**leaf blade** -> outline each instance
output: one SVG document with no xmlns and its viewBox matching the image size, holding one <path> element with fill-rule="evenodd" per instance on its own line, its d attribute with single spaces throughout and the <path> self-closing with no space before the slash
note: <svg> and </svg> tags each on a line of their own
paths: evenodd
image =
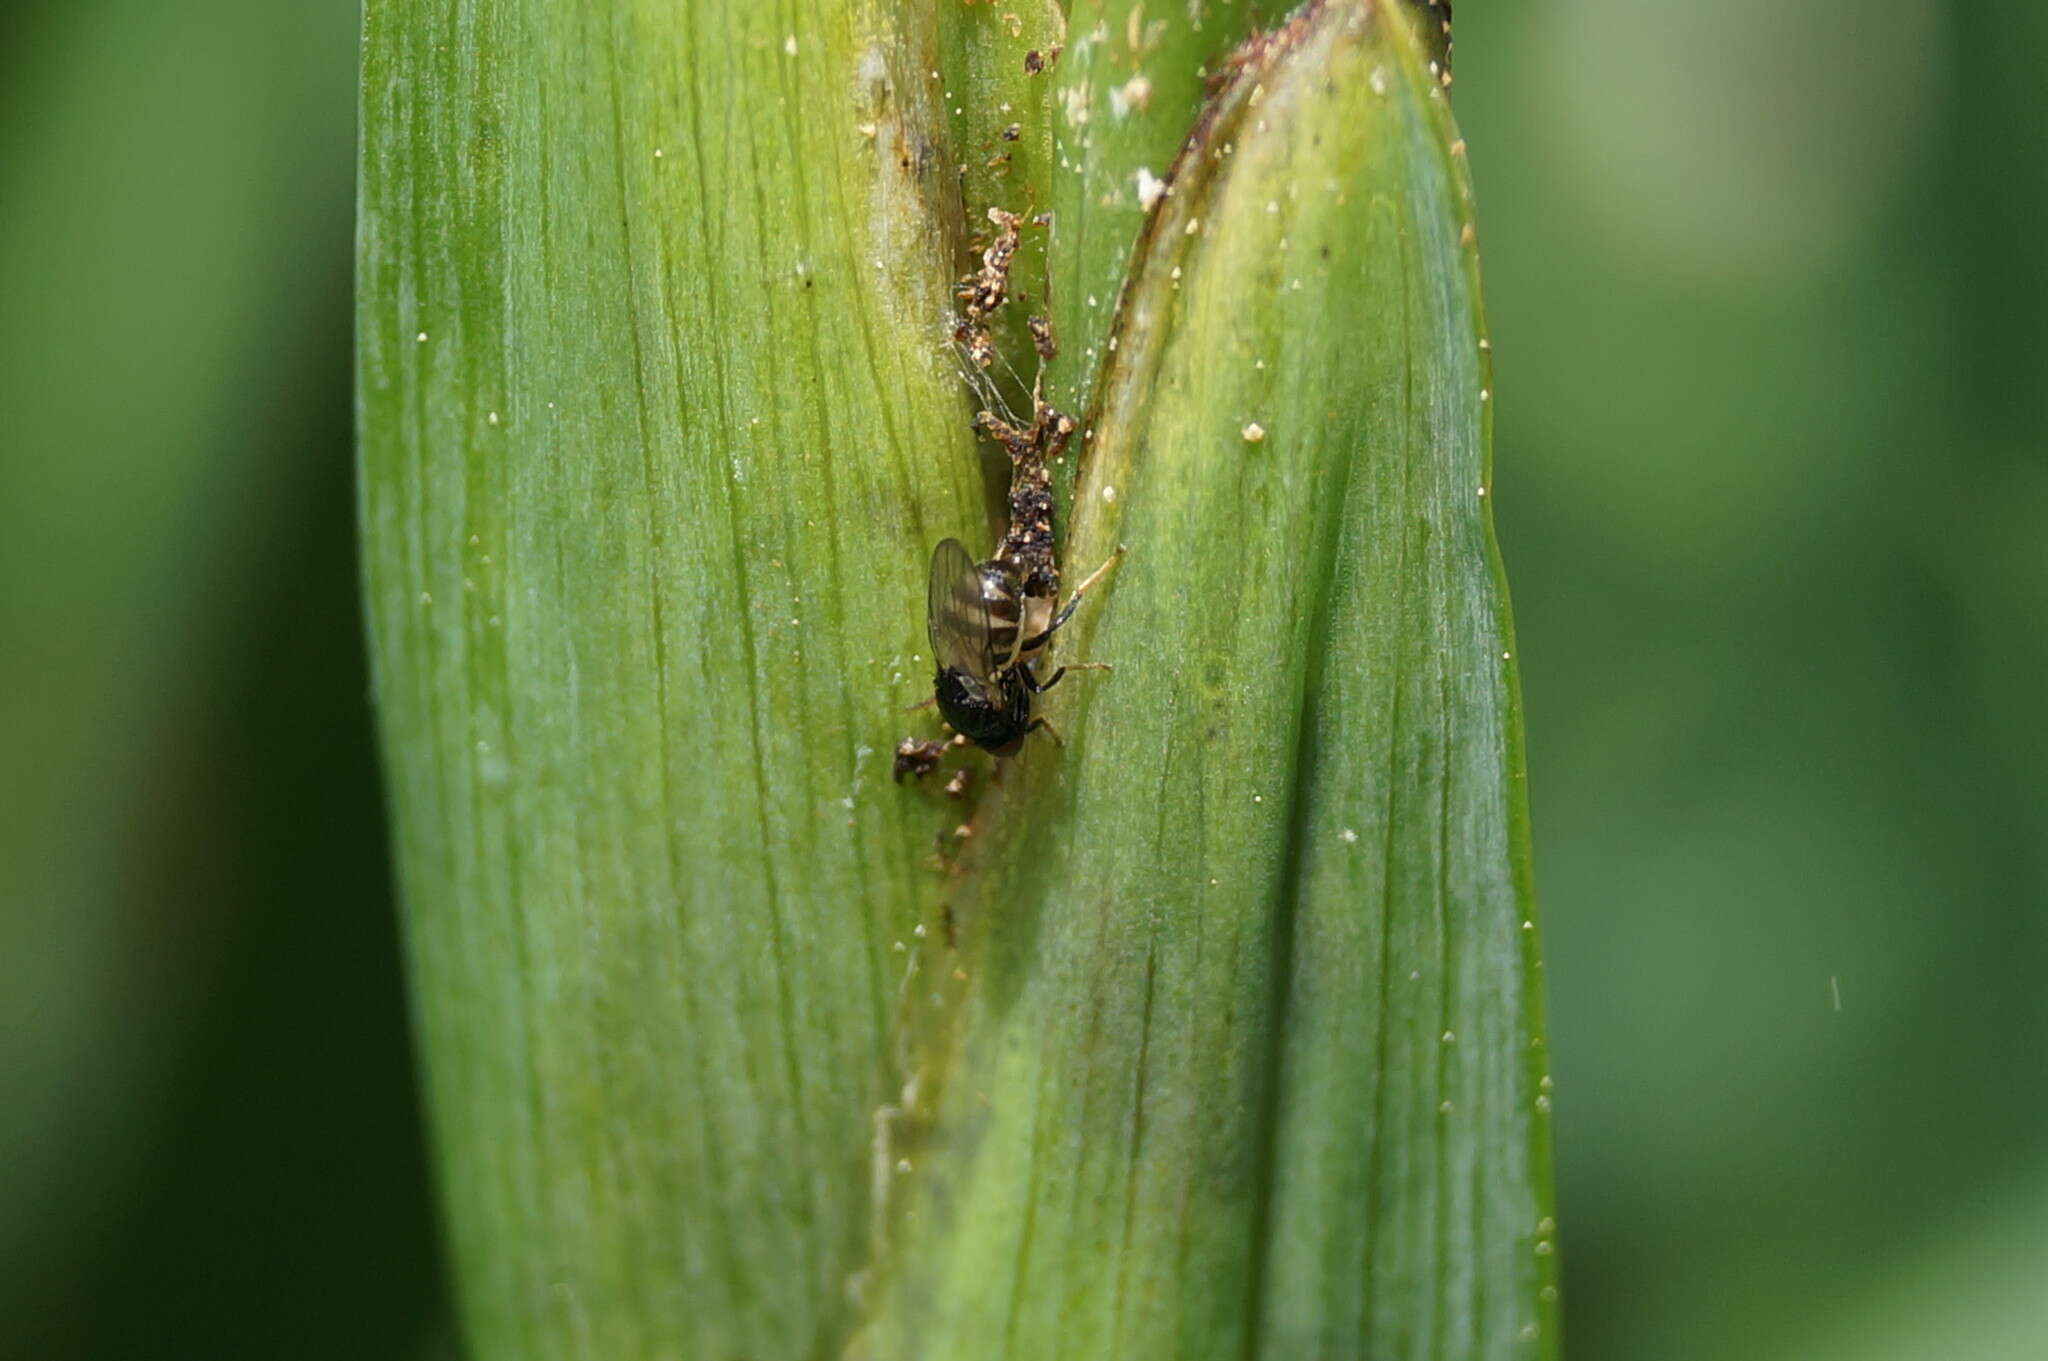
<svg viewBox="0 0 2048 1361">
<path fill-rule="evenodd" d="M 1489 405 L 1466 189 L 1438 85 L 1402 11 L 1334 3 L 1306 11 L 1253 52 L 1210 109 L 1140 247 L 1076 495 L 1071 569 L 1126 541 L 1132 556 L 1062 641 L 1062 656 L 1112 659 L 1116 676 L 1050 707 L 1070 745 L 1033 754 L 984 808 L 969 872 L 953 891 L 963 943 L 928 960 L 967 979 L 912 1024 L 949 1028 L 913 1073 L 920 1105 L 901 1132 L 894 1222 L 882 1294 L 851 1356 L 961 1356 L 995 1334 L 1018 1356 L 1530 1356 L 1555 1346 L 1539 1020 L 1510 636 L 1483 492 Z"/>
<path fill-rule="evenodd" d="M 386 0 L 366 11 L 358 346 L 365 588 L 413 972 L 447 1210 L 472 1344 L 483 1355 L 813 1354 L 830 1348 L 864 1237 L 868 1115 L 882 1094 L 899 939 L 925 886 L 932 811 L 914 799 L 875 796 L 905 706 L 924 686 L 920 584 L 929 541 L 982 523 L 982 489 L 943 327 L 950 243 L 936 231 L 929 39 L 861 6 L 820 5 L 794 33 L 761 7 L 635 4 L 571 10 L 520 0 L 441 7 Z"/>
</svg>

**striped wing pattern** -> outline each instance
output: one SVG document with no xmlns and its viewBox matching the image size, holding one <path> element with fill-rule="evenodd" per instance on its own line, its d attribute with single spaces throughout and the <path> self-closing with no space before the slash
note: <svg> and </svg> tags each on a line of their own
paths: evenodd
<svg viewBox="0 0 2048 1361">
<path fill-rule="evenodd" d="M 980 574 L 972 557 L 958 539 L 948 538 L 938 544 L 932 556 L 928 598 L 928 630 L 935 661 L 940 669 L 956 669 L 978 680 L 987 680 L 995 673 L 997 660 L 991 648 L 991 625 Z"/>
</svg>

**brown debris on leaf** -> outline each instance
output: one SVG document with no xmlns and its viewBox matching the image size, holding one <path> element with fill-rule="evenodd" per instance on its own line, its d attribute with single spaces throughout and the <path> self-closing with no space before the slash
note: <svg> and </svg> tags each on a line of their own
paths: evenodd
<svg viewBox="0 0 2048 1361">
<path fill-rule="evenodd" d="M 963 313 L 956 323 L 953 334 L 978 369 L 987 369 L 993 360 L 995 352 L 989 321 L 1008 299 L 1010 269 L 1018 247 L 1022 217 L 995 206 L 988 211 L 988 220 L 998 228 L 996 236 L 982 252 L 980 269 L 961 277 L 955 296 L 963 303 Z"/>
<path fill-rule="evenodd" d="M 976 416 L 976 425 L 1004 448 L 1013 463 L 1009 503 L 1009 526 L 997 550 L 996 557 L 1017 567 L 1026 597 L 1056 597 L 1058 582 L 1052 519 L 1053 505 L 1048 464 L 1060 454 L 1076 428 L 1073 420 L 1044 401 L 1039 390 L 1034 386 L 1032 423 L 1021 429 L 986 409 Z"/>
<path fill-rule="evenodd" d="M 928 741 L 906 736 L 896 747 L 892 771 L 894 782 L 901 784 L 906 775 L 920 780 L 935 769 L 947 750 L 953 745 L 952 741 Z"/>
<path fill-rule="evenodd" d="M 1033 314 L 1028 321 L 1028 328 L 1033 340 L 1034 347 L 1041 360 L 1048 361 L 1056 357 L 1057 349 L 1049 319 L 1043 316 Z"/>
</svg>

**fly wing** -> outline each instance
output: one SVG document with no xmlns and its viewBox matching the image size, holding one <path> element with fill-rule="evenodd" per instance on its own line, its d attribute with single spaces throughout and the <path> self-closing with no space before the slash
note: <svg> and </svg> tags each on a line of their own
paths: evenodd
<svg viewBox="0 0 2048 1361">
<path fill-rule="evenodd" d="M 987 680 L 995 669 L 989 646 L 990 624 L 979 572 L 971 555 L 957 539 L 947 538 L 938 544 L 932 556 L 928 598 L 928 631 L 935 659 L 940 669 L 956 669 L 979 680 Z"/>
</svg>

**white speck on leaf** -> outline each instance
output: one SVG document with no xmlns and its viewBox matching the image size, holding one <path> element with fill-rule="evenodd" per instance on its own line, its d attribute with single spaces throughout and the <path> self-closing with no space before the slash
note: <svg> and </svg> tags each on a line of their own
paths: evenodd
<svg viewBox="0 0 2048 1361">
<path fill-rule="evenodd" d="M 1166 193 L 1166 183 L 1153 175 L 1149 168 L 1141 167 L 1136 173 L 1136 195 L 1141 208 L 1149 212 Z"/>
<path fill-rule="evenodd" d="M 1132 76 L 1124 85 L 1110 92 L 1110 101 L 1113 114 L 1119 119 L 1123 119 L 1133 110 L 1143 110 L 1148 106 L 1152 88 L 1151 82 L 1142 74 Z"/>
</svg>

